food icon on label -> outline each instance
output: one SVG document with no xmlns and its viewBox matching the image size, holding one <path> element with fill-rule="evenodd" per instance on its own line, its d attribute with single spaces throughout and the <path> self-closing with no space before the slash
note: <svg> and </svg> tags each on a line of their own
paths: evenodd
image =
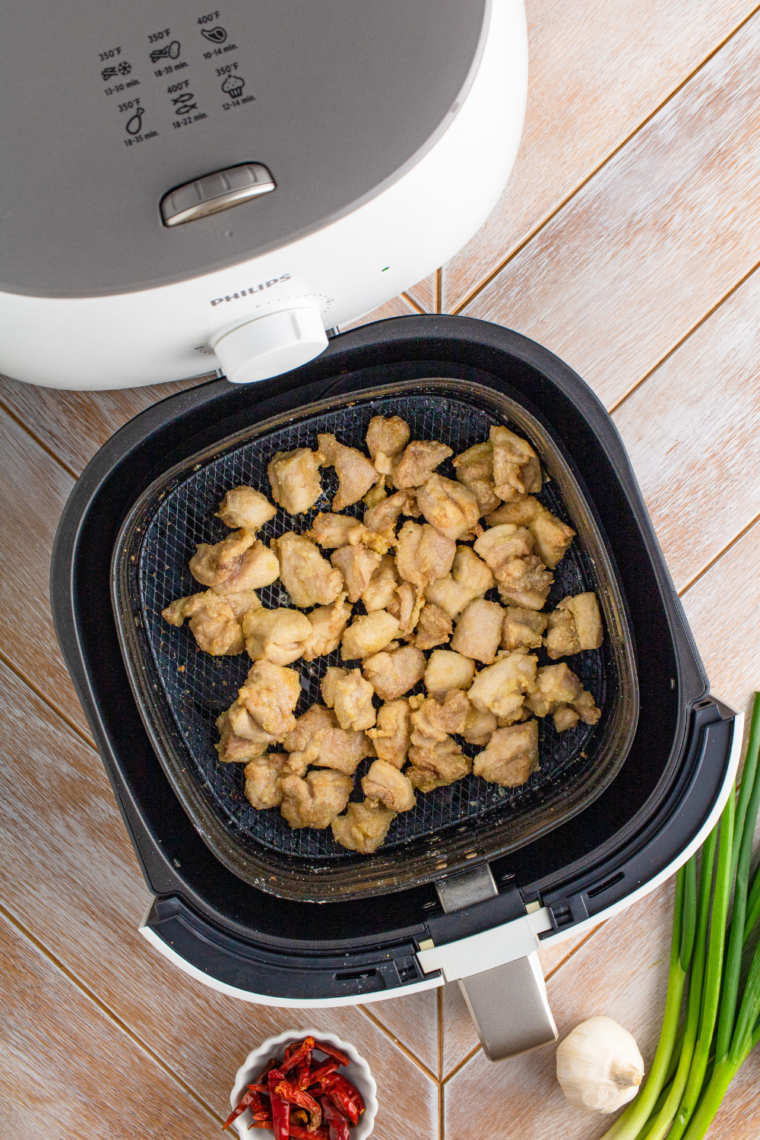
<svg viewBox="0 0 760 1140">
<path fill-rule="evenodd" d="M 101 75 L 104 82 L 114 78 L 117 76 L 117 70 L 115 66 L 105 67 L 101 72 Z"/>
<path fill-rule="evenodd" d="M 131 73 L 132 67 L 129 62 L 123 61 L 118 66 L 118 71 L 120 75 L 125 76 Z"/>
<path fill-rule="evenodd" d="M 140 133 L 142 129 L 142 117 L 145 113 L 145 109 L 142 105 L 138 105 L 135 110 L 135 112 L 126 124 L 126 131 L 131 135 L 136 135 Z"/>
<path fill-rule="evenodd" d="M 194 96 L 190 91 L 184 91 L 179 95 L 172 99 L 172 103 L 177 109 L 177 113 L 184 114 L 188 114 L 190 111 L 197 110 L 197 103 L 193 102 Z"/>
<path fill-rule="evenodd" d="M 179 57 L 181 49 L 181 45 L 179 41 L 174 40 L 169 44 L 164 47 L 156 49 L 150 52 L 150 59 L 153 64 L 163 58 L 168 58 L 173 60 Z"/>
<path fill-rule="evenodd" d="M 233 75 L 228 75 L 223 82 L 221 86 L 222 91 L 232 98 L 239 98 L 242 94 L 243 89 L 245 85 L 245 80 L 241 76 Z"/>
<path fill-rule="evenodd" d="M 204 28 L 201 29 L 201 35 L 212 43 L 220 45 L 224 43 L 227 39 L 227 32 L 223 27 L 219 26 L 210 29 Z"/>
</svg>

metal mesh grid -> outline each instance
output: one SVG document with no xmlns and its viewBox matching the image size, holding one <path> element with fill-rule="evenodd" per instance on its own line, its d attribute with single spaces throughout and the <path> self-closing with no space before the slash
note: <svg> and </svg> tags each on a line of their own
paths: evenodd
<svg viewBox="0 0 760 1140">
<path fill-rule="evenodd" d="M 200 588 L 187 568 L 198 542 L 216 543 L 230 532 L 214 514 L 226 489 L 244 483 L 271 495 L 265 467 L 275 452 L 316 446 L 318 432 L 334 432 L 344 444 L 362 448 L 368 422 L 373 415 L 401 415 L 410 425 L 412 439 L 438 439 L 450 446 L 455 455 L 488 437 L 489 428 L 500 420 L 465 401 L 442 396 L 421 394 L 378 399 L 306 418 L 244 444 L 200 467 L 164 498 L 146 529 L 139 556 L 138 583 L 143 626 L 165 696 L 198 780 L 218 816 L 232 832 L 285 855 L 352 862 L 362 859 L 334 843 L 331 830 L 291 829 L 277 810 L 255 811 L 245 798 L 242 765 L 220 763 L 213 745 L 218 738 L 214 720 L 234 700 L 251 664 L 247 656 L 215 658 L 198 650 L 189 628 L 173 629 L 161 618 L 161 610 L 175 598 L 195 592 Z M 501 819 L 537 806 L 550 786 L 560 785 L 569 767 L 584 764 L 595 729 L 582 725 L 558 735 L 549 717 L 539 722 L 540 770 L 521 788 L 505 789 L 471 776 L 427 794 L 417 793 L 417 807 L 394 820 L 383 850 L 460 824 L 460 829 L 490 812 Z M 576 540 L 556 570 L 548 605 L 552 608 L 563 596 L 597 588 L 593 565 Z M 328 510 L 338 484 L 333 469 L 322 469 L 323 494 L 311 511 L 293 518 L 281 510 L 258 534 L 265 543 L 289 530 L 306 531 L 319 510 Z M 606 648 L 576 655 L 569 663 L 604 711 L 610 665 Z M 321 699 L 319 683 L 329 665 L 345 665 L 337 652 L 310 662 L 294 662 L 301 675 L 302 693 L 296 716 Z M 286 592 L 279 582 L 258 592 L 266 608 L 291 605 Z M 553 513 L 570 522 L 552 482 L 538 496 Z M 352 799 L 363 800 L 360 781 L 372 760 L 366 760 L 357 769 Z M 449 459 L 437 469 L 453 479 L 454 469 Z M 481 749 L 459 740 L 470 757 Z M 364 508 L 361 502 L 347 511 L 361 518 Z M 541 650 L 539 664 L 550 663 Z M 496 590 L 486 596 L 499 601 Z"/>
</svg>

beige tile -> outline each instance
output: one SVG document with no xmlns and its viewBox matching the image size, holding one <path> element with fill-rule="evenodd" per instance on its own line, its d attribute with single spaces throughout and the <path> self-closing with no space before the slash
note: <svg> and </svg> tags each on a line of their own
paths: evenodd
<svg viewBox="0 0 760 1140">
<path fill-rule="evenodd" d="M 438 1077 L 438 1003 L 437 990 L 433 989 L 416 994 L 368 1004 L 362 1007 L 365 1013 L 377 1022 L 402 1046 L 418 1059 L 434 1077 Z"/>
<path fill-rule="evenodd" d="M 439 299 L 437 295 L 439 286 L 437 278 L 440 271 L 435 272 L 405 292 L 426 312 L 431 313 L 438 311 Z"/>
</svg>

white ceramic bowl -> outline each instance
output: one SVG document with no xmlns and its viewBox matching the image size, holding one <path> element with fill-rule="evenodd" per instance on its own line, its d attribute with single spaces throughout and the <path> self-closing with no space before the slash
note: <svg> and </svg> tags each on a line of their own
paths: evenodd
<svg viewBox="0 0 760 1140">
<path fill-rule="evenodd" d="M 230 1104 L 233 1109 L 242 1098 L 249 1084 L 254 1082 L 267 1062 L 274 1057 L 283 1058 L 285 1046 L 309 1036 L 331 1045 L 345 1053 L 351 1059 L 349 1066 L 340 1068 L 339 1072 L 355 1085 L 365 1101 L 365 1110 L 356 1126 L 350 1128 L 350 1140 L 366 1140 L 372 1133 L 378 1106 L 377 1097 L 377 1086 L 366 1061 L 351 1044 L 343 1041 L 333 1034 L 310 1028 L 286 1031 L 275 1037 L 270 1038 L 249 1054 L 236 1074 L 234 1086 L 230 1096 Z M 272 1131 L 268 1129 L 248 1130 L 253 1118 L 249 1108 L 234 1123 L 241 1140 L 274 1140 Z"/>
</svg>

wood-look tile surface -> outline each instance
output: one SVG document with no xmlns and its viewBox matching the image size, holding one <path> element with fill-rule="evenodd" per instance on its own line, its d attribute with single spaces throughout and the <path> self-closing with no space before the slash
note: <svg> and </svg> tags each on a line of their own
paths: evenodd
<svg viewBox="0 0 760 1140">
<path fill-rule="evenodd" d="M 403 1048 L 411 1053 L 434 1077 L 438 1078 L 438 998 L 436 988 L 404 997 L 372 1003 L 362 1007 L 366 1015 L 380 1024 Z"/>
<path fill-rule="evenodd" d="M 577 0 L 527 0 L 529 55 L 528 101 L 522 140 L 515 166 L 501 199 L 480 232 L 444 267 L 442 311 L 453 312 L 581 186 L 593 173 L 756 7 L 755 0 L 638 0 L 610 4 L 605 0 L 587 0 L 579 10 Z"/>
<path fill-rule="evenodd" d="M 757 262 L 760 248 L 760 147 L 751 143 L 760 90 L 760 18 L 754 16 L 507 266 L 464 311 L 469 315 L 510 325 L 552 349 L 578 371 L 608 406 L 618 400 L 653 367 Z"/>
</svg>

